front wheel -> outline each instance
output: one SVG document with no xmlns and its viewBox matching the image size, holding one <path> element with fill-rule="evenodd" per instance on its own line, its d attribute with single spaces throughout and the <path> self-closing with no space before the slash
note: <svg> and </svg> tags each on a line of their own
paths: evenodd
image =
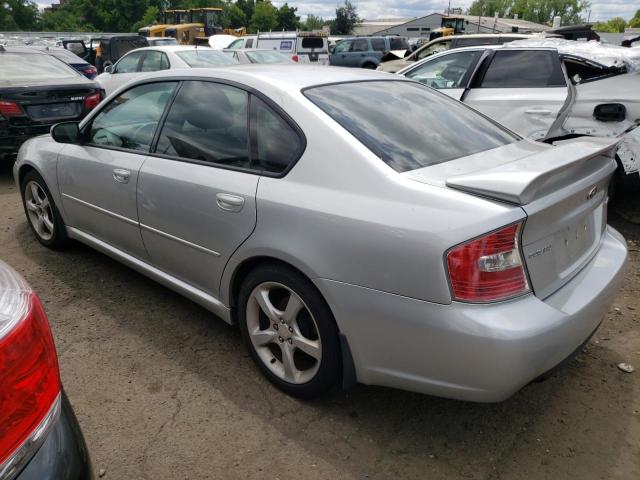
<svg viewBox="0 0 640 480">
<path fill-rule="evenodd" d="M 340 375 L 340 353 L 337 327 L 327 304 L 309 280 L 294 270 L 277 265 L 261 266 L 249 274 L 242 284 L 238 297 L 238 318 L 243 338 L 253 359 L 266 377 L 280 389 L 293 396 L 301 398 L 313 398 L 321 395 L 335 386 Z"/>
</svg>

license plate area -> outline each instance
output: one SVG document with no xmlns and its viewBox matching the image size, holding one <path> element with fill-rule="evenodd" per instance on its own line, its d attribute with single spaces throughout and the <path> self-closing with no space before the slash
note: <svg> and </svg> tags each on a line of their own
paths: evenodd
<svg viewBox="0 0 640 480">
<path fill-rule="evenodd" d="M 26 112 L 32 119 L 37 121 L 44 120 L 71 118 L 77 117 L 80 112 L 80 105 L 76 102 L 69 102 L 65 103 L 55 103 L 36 105 L 31 105 L 26 107 Z"/>
</svg>

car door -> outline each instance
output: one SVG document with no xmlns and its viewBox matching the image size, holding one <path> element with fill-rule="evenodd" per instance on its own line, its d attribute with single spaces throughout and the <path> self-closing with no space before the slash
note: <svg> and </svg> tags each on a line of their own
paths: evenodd
<svg viewBox="0 0 640 480">
<path fill-rule="evenodd" d="M 350 67 L 361 67 L 367 60 L 370 55 L 370 51 L 368 39 L 364 38 L 360 38 L 354 40 L 350 51 L 346 53 L 346 61 L 345 66 Z"/>
<path fill-rule="evenodd" d="M 174 99 L 158 138 L 157 146 L 141 168 L 138 183 L 138 210 L 142 237 L 153 265 L 201 290 L 217 296 L 220 278 L 226 262 L 237 248 L 252 232 L 256 223 L 256 208 L 255 197 L 259 176 L 250 170 L 248 120 L 249 94 L 240 88 L 219 83 L 203 81 L 185 81 Z"/>
<path fill-rule="evenodd" d="M 428 86 L 439 90 L 451 97 L 459 101 L 465 92 L 465 88 L 482 54 L 482 50 L 467 50 L 463 51 L 454 51 L 441 54 L 431 58 L 409 70 L 404 76 L 420 82 Z"/>
<path fill-rule="evenodd" d="M 98 79 L 105 90 L 107 95 L 111 94 L 121 86 L 131 80 L 139 73 L 141 60 L 144 57 L 145 51 L 134 51 L 122 57 L 112 68 L 111 72 L 105 72 L 100 75 Z"/>
<path fill-rule="evenodd" d="M 348 62 L 348 56 L 353 46 L 354 40 L 342 40 L 336 44 L 333 52 L 330 57 L 330 64 L 336 66 L 347 66 Z"/>
<path fill-rule="evenodd" d="M 566 102 L 569 91 L 557 51 L 549 49 L 540 50 L 500 49 L 493 52 L 471 83 L 471 87 L 462 98 L 465 103 L 524 136 L 536 140 L 544 139 Z"/>
<path fill-rule="evenodd" d="M 159 82 L 137 86 L 122 93 L 107 104 L 83 126 L 82 133 L 84 140 L 81 144 L 69 144 L 64 146 L 59 155 L 57 173 L 67 224 L 130 254 L 143 259 L 147 257 L 140 233 L 136 201 L 136 188 L 139 170 L 148 154 L 158 123 L 178 82 Z"/>
</svg>

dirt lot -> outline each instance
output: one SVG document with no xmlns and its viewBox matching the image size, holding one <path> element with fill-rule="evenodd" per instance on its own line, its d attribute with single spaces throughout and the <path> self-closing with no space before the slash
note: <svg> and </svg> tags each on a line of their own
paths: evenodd
<svg viewBox="0 0 640 480">
<path fill-rule="evenodd" d="M 18 194 L 5 164 L 0 169 L 0 257 L 22 273 L 40 295 L 50 318 L 58 349 L 64 385 L 79 418 L 97 471 L 105 468 L 107 479 L 243 479 L 248 478 L 369 479 L 543 479 L 639 479 L 640 471 L 640 226 L 629 221 L 640 217 L 640 201 L 622 200 L 611 209 L 610 220 L 632 242 L 626 283 L 606 319 L 584 352 L 543 382 L 531 384 L 505 403 L 488 405 L 459 402 L 381 388 L 360 386 L 313 403 L 292 400 L 270 386 L 257 372 L 242 345 L 238 332 L 191 302 L 91 249 L 78 244 L 63 253 L 47 250 L 35 241 L 25 221 Z M 631 362 L 639 371 L 628 375 L 615 368 L 619 362 Z"/>
</svg>

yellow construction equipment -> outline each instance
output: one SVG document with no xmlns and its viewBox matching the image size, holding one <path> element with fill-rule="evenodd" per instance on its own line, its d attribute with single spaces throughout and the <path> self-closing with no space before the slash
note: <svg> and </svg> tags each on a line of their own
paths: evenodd
<svg viewBox="0 0 640 480">
<path fill-rule="evenodd" d="M 441 20 L 441 27 L 432 31 L 430 34 L 430 40 L 441 37 L 454 35 L 461 34 L 465 34 L 465 22 L 464 18 L 456 17 L 443 17 Z"/>
<path fill-rule="evenodd" d="M 188 11 L 188 21 L 178 25 L 174 25 L 165 29 L 164 36 L 169 37 L 174 37 L 178 44 L 191 45 L 202 43 L 206 43 L 211 35 L 223 33 L 223 30 L 220 24 L 220 17 L 223 10 L 220 8 L 193 8 Z"/>
<path fill-rule="evenodd" d="M 146 26 L 139 29 L 137 34 L 147 37 L 163 37 L 167 28 L 183 23 L 187 22 L 189 12 L 186 10 L 178 10 L 174 9 L 172 10 L 165 10 L 163 13 L 163 23 Z"/>
</svg>

